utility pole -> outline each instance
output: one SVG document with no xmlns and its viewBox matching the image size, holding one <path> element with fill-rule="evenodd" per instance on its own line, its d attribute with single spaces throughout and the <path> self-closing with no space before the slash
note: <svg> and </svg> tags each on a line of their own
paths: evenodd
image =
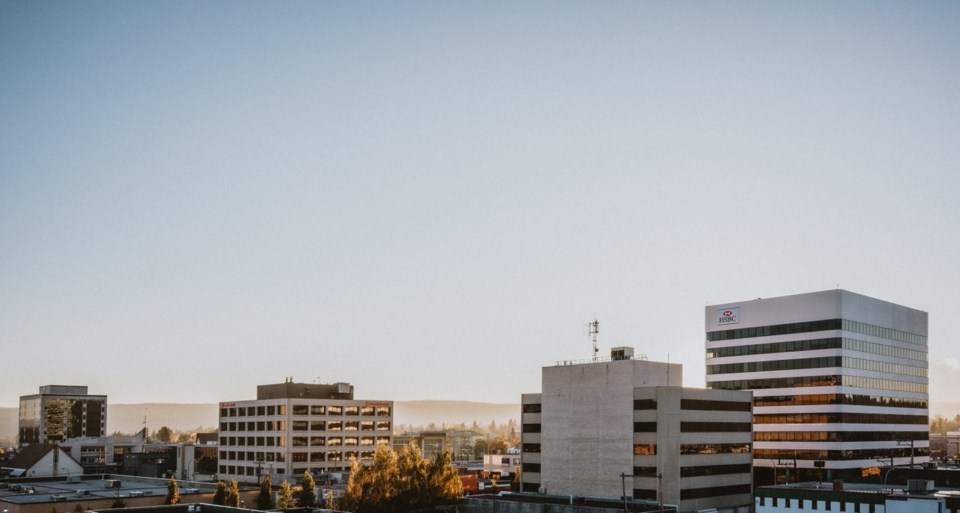
<svg viewBox="0 0 960 513">
<path fill-rule="evenodd" d="M 625 481 L 626 477 L 634 478 L 634 475 L 629 475 L 621 472 L 622 487 L 623 509 L 625 513 L 628 511 L 627 506 L 627 497 L 625 491 Z"/>
</svg>

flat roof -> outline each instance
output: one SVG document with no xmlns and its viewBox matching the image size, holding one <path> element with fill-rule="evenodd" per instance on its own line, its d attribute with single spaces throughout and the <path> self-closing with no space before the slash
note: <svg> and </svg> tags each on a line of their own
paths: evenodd
<svg viewBox="0 0 960 513">
<path fill-rule="evenodd" d="M 7 502 L 17 504 L 43 503 L 65 501 L 73 502 L 94 499 L 112 499 L 118 497 L 125 498 L 141 496 L 166 496 L 168 479 L 115 475 L 103 475 L 89 476 L 85 475 L 80 478 L 65 476 L 38 478 L 9 479 L 0 481 L 0 502 Z M 178 480 L 179 494 L 184 495 L 195 493 L 213 493 L 216 489 L 216 484 L 182 481 Z M 120 487 L 107 487 L 118 481 Z"/>
</svg>

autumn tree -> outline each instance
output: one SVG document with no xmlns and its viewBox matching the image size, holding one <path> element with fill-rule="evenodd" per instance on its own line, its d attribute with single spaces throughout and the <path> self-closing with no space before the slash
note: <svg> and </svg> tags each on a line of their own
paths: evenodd
<svg viewBox="0 0 960 513">
<path fill-rule="evenodd" d="M 399 513 L 456 502 L 462 494 L 462 484 L 458 474 L 451 464 L 451 456 L 449 452 L 435 454 L 429 461 L 423 459 L 422 454 L 416 445 L 411 444 L 397 453 L 385 446 L 378 447 L 372 462 L 366 466 L 355 459 L 341 508 L 359 513 Z"/>
<path fill-rule="evenodd" d="M 215 493 L 213 497 L 213 504 L 218 505 L 224 505 L 226 496 L 227 488 L 226 483 L 218 480 Z"/>
<path fill-rule="evenodd" d="M 180 501 L 180 496 L 178 486 L 175 479 L 172 475 L 168 482 L 167 487 L 167 491 L 165 503 L 169 505 L 178 504 Z"/>
<path fill-rule="evenodd" d="M 171 429 L 167 426 L 163 426 L 157 430 L 154 435 L 157 440 L 161 442 L 170 442 L 173 433 Z"/>
<path fill-rule="evenodd" d="M 226 490 L 224 505 L 229 506 L 236 507 L 240 507 L 240 494 L 238 486 L 238 482 L 235 480 L 231 480 Z"/>
<path fill-rule="evenodd" d="M 272 495 L 272 483 L 270 477 L 266 475 L 260 483 L 260 488 L 257 500 L 257 508 L 261 510 L 265 510 L 273 508 L 274 506 Z"/>
<path fill-rule="evenodd" d="M 305 471 L 301 483 L 301 489 L 299 493 L 299 498 L 300 506 L 310 508 L 314 507 L 316 502 L 315 493 L 315 482 L 309 471 Z"/>
<path fill-rule="evenodd" d="M 293 496 L 293 492 L 291 486 L 287 481 L 283 481 L 280 486 L 279 491 L 277 496 L 276 507 L 280 509 L 287 509 L 296 507 L 296 503 Z"/>
</svg>

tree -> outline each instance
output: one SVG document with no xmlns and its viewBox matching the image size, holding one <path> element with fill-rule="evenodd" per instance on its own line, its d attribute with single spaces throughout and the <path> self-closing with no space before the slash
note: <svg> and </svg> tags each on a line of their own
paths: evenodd
<svg viewBox="0 0 960 513">
<path fill-rule="evenodd" d="M 301 483 L 301 490 L 299 494 L 299 498 L 300 506 L 310 508 L 314 507 L 316 502 L 315 493 L 315 482 L 309 471 L 305 471 Z"/>
<path fill-rule="evenodd" d="M 171 442 L 172 430 L 168 426 L 163 426 L 157 430 L 154 435 L 157 440 L 161 442 Z"/>
<path fill-rule="evenodd" d="M 474 457 L 477 459 L 483 458 L 481 457 L 488 452 L 489 447 L 489 443 L 486 439 L 478 438 L 475 443 L 474 448 Z"/>
<path fill-rule="evenodd" d="M 231 480 L 226 492 L 224 505 L 235 507 L 240 507 L 240 495 L 238 487 L 238 484 L 236 480 Z"/>
<path fill-rule="evenodd" d="M 178 504 L 180 501 L 180 496 L 178 486 L 175 479 L 172 475 L 168 482 L 167 487 L 167 491 L 165 503 L 169 505 Z"/>
<path fill-rule="evenodd" d="M 503 438 L 498 438 L 489 444 L 488 450 L 490 454 L 502 454 L 507 452 L 508 446 L 507 442 Z"/>
<path fill-rule="evenodd" d="M 287 481 L 283 481 L 280 486 L 277 498 L 276 507 L 280 509 L 286 509 L 295 507 L 296 505 L 293 495 L 292 489 L 290 485 Z"/>
<path fill-rule="evenodd" d="M 260 488 L 257 500 L 257 508 L 261 510 L 265 510 L 273 508 L 274 506 L 272 495 L 272 483 L 270 477 L 266 475 L 260 483 Z"/>
<path fill-rule="evenodd" d="M 218 481 L 215 493 L 213 497 L 213 504 L 218 505 L 224 505 L 226 496 L 227 489 L 226 484 L 222 481 Z"/>
<path fill-rule="evenodd" d="M 397 453 L 385 446 L 378 447 L 372 462 L 366 467 L 357 460 L 354 461 L 349 482 L 340 508 L 358 513 L 372 513 L 379 512 L 398 513 L 437 506 L 456 502 L 462 494 L 462 484 L 457 471 L 451 465 L 452 455 L 448 452 L 435 454 L 429 461 L 424 460 L 418 446 L 411 444 Z"/>
</svg>

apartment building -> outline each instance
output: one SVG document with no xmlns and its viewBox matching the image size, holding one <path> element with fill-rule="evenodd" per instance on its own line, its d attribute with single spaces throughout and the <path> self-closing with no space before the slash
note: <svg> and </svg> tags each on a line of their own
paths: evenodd
<svg viewBox="0 0 960 513">
<path fill-rule="evenodd" d="M 391 444 L 393 419 L 393 401 L 354 399 L 354 387 L 348 383 L 318 384 L 296 383 L 289 380 L 284 383 L 258 386 L 256 400 L 221 402 L 219 406 L 219 479 L 235 479 L 239 482 L 256 482 L 263 476 L 270 476 L 274 483 L 281 481 L 298 482 L 306 470 L 315 476 L 349 469 L 355 459 L 370 460 L 379 444 Z"/>
<path fill-rule="evenodd" d="M 754 395 L 754 462 L 757 484 L 817 479 L 824 470 L 827 479 L 858 477 L 865 467 L 919 464 L 929 461 L 927 313 L 840 289 L 795 295 L 709 305 L 705 308 L 707 388 L 718 390 L 752 390 Z"/>
</svg>

